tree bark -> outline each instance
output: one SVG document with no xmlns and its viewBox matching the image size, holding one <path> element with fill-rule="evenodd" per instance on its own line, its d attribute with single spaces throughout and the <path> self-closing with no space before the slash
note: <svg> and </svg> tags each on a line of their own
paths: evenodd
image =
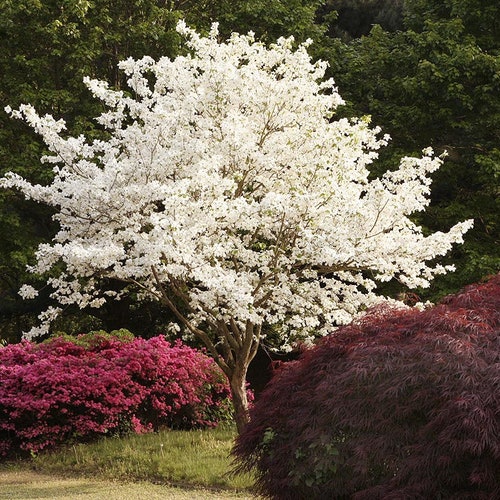
<svg viewBox="0 0 500 500">
<path fill-rule="evenodd" d="M 229 380 L 233 402 L 234 412 L 234 418 L 236 425 L 238 434 L 242 434 L 241 433 L 249 422 L 249 413 L 247 393 L 246 382 L 246 376 L 248 365 L 248 363 L 241 363 L 241 366 L 237 367 L 229 377 Z"/>
<path fill-rule="evenodd" d="M 247 393 L 247 383 L 246 378 L 249 365 L 257 353 L 257 349 L 260 342 L 261 330 L 262 326 L 254 324 L 248 321 L 244 328 L 238 328 L 233 320 L 232 326 L 234 338 L 237 339 L 236 343 L 237 347 L 230 352 L 228 357 L 232 360 L 228 364 L 230 369 L 225 372 L 229 380 L 235 413 L 234 417 L 238 432 L 240 435 L 250 420 Z M 221 334 L 225 333 L 222 330 Z"/>
</svg>

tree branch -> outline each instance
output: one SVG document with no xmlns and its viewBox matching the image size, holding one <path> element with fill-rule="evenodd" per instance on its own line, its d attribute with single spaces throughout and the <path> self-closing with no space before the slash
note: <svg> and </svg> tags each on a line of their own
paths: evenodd
<svg viewBox="0 0 500 500">
<path fill-rule="evenodd" d="M 166 291 L 160 279 L 155 266 L 151 266 L 151 270 L 153 274 L 156 283 L 161 293 L 161 300 L 167 305 L 177 318 L 183 325 L 203 342 L 213 356 L 218 365 L 223 369 L 225 373 L 230 372 L 230 368 L 227 364 L 224 359 L 222 359 L 215 346 L 206 333 L 194 325 L 182 314 L 171 300 Z"/>
</svg>

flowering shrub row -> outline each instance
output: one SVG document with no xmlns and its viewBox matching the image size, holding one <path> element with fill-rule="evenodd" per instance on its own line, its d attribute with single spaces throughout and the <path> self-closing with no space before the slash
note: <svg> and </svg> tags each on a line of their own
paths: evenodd
<svg viewBox="0 0 500 500">
<path fill-rule="evenodd" d="M 443 300 L 441 304 L 423 311 L 415 309 L 376 309 L 357 322 L 339 329 L 303 355 L 301 359 L 280 369 L 257 401 L 251 413 L 251 420 L 238 441 L 235 452 L 242 469 L 256 468 L 257 479 L 262 492 L 273 499 L 290 500 L 309 498 L 372 500 L 405 499 L 500 499 L 500 273 L 485 283 L 470 286 L 460 293 Z"/>
<path fill-rule="evenodd" d="M 227 416 L 230 408 L 229 389 L 224 376 L 212 359 L 200 352 L 178 342 L 172 345 L 160 336 L 147 340 L 121 338 L 100 334 L 83 336 L 75 341 L 65 337 L 56 337 L 45 343 L 38 345 L 27 341 L 0 349 L 0 456 L 23 450 L 35 452 L 69 441 L 80 441 L 111 433 L 144 432 L 164 426 L 175 428 L 187 428 L 212 426 Z"/>
</svg>

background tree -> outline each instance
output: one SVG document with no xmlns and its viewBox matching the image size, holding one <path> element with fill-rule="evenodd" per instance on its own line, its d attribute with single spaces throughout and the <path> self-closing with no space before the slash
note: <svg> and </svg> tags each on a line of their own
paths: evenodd
<svg viewBox="0 0 500 500">
<path fill-rule="evenodd" d="M 479 2 L 460 0 L 435 1 L 431 0 L 407 0 L 405 4 L 404 30 L 391 33 L 376 25 L 368 35 L 344 44 L 336 42 L 330 57 L 332 72 L 348 105 L 339 112 L 347 116 L 370 114 L 376 123 L 382 123 L 392 139 L 379 164 L 382 170 L 398 156 L 418 151 L 429 143 L 437 152 L 448 151 L 448 158 L 435 176 L 431 207 L 418 220 L 431 231 L 443 228 L 464 217 L 475 217 L 475 227 L 467 236 L 465 245 L 450 254 L 449 259 L 456 263 L 459 272 L 437 279 L 431 293 L 421 291 L 424 297 L 434 299 L 500 269 L 499 245 L 500 155 L 499 145 L 500 115 L 500 34 L 497 20 L 500 14 L 498 1 Z"/>
<path fill-rule="evenodd" d="M 279 333 L 285 346 L 297 339 L 311 340 L 334 325 L 350 321 L 360 310 L 377 302 L 376 283 L 396 278 L 410 287 L 427 286 L 434 275 L 445 273 L 449 268 L 428 263 L 460 241 L 470 222 L 457 224 L 447 233 L 424 234 L 407 216 L 426 208 L 430 174 L 441 162 L 426 150 L 422 158 L 402 158 L 399 168 L 370 181 L 367 166 L 378 156 L 376 152 L 386 141 L 364 120 L 331 119 L 341 100 L 331 80 L 322 81 L 327 64 L 312 64 L 304 44 L 292 51 L 292 40 L 282 39 L 268 49 L 250 36 L 232 36 L 226 43 L 218 43 L 216 29 L 205 39 L 180 23 L 177 28 L 188 37 L 191 55 L 172 58 L 129 60 L 120 63 L 133 93 L 110 89 L 104 81 L 88 79 L 86 84 L 108 109 L 97 120 L 109 131 L 107 140 L 64 135 L 64 122 L 47 115 L 41 118 L 29 104 L 12 114 L 24 118 L 43 139 L 51 153 L 44 161 L 53 164 L 54 180 L 45 186 L 34 184 L 11 172 L 1 185 L 18 188 L 25 196 L 54 207 L 59 230 L 51 243 L 40 244 L 33 273 L 52 273 L 48 278 L 53 298 L 61 304 L 97 307 L 131 292 L 154 297 L 170 308 L 186 330 L 204 343 L 229 379 L 239 430 L 247 422 L 246 371 L 269 324 Z M 128 288 L 109 290 L 109 279 L 122 281 Z M 50 321 L 59 311 L 49 308 L 40 319 Z M 22 291 L 26 299 L 37 294 L 33 287 L 25 286 Z"/>
<path fill-rule="evenodd" d="M 146 53 L 156 56 L 174 54 L 178 50 L 179 40 L 174 28 L 180 13 L 159 6 L 156 1 L 120 1 L 98 0 L 94 2 L 84 0 L 42 1 L 22 0 L 18 2 L 7 0 L 0 5 L 0 102 L 18 107 L 22 102 L 30 102 L 42 112 L 49 112 L 63 117 L 73 132 L 97 135 L 100 131 L 89 118 L 100 112 L 100 107 L 92 99 L 82 80 L 85 74 L 106 79 L 121 87 L 117 70 L 118 61 L 129 56 L 139 57 Z M 0 317 L 3 339 L 20 340 L 21 333 L 32 327 L 34 317 L 49 304 L 48 294 L 40 296 L 37 303 L 30 305 L 23 303 L 15 290 L 28 279 L 25 268 L 39 242 L 53 236 L 56 229 L 50 219 L 52 212 L 34 204 L 14 193 L 1 192 L 0 197 L 0 223 L 2 230 L 0 241 Z M 15 171 L 35 182 L 48 183 L 53 175 L 50 169 L 40 164 L 39 158 L 46 151 L 42 142 L 35 134 L 29 135 L 2 111 L 0 115 L 0 172 Z M 124 302 L 120 308 L 113 308 L 112 315 L 101 315 L 105 328 L 112 329 L 119 327 L 109 319 L 123 317 Z M 91 317 L 83 321 L 79 315 L 74 328 L 95 328 L 103 323 Z M 143 311 L 137 315 L 144 320 L 147 312 Z M 151 330 L 155 322 L 150 321 L 146 324 Z M 72 329 L 68 323 L 62 327 Z"/>
<path fill-rule="evenodd" d="M 328 24 L 328 35 L 333 38 L 339 38 L 346 42 L 356 39 L 368 34 L 374 25 L 380 25 L 384 30 L 391 31 L 395 31 L 403 27 L 403 6 L 404 0 L 325 0 L 318 9 L 317 13 L 320 19 L 324 19 Z"/>
<path fill-rule="evenodd" d="M 318 10 L 323 3 L 323 0 L 289 0 L 285 2 L 278 0 L 242 0 L 235 2 L 229 0 L 201 1 L 180 2 L 180 7 L 185 15 L 185 19 L 192 25 L 205 30 L 210 27 L 213 22 L 218 22 L 220 35 L 228 37 L 232 32 L 246 33 L 253 30 L 257 38 L 272 42 L 283 36 L 293 36 L 297 41 L 302 42 L 309 38 L 317 41 L 321 39 L 326 28 L 323 24 L 318 22 L 317 15 Z"/>
</svg>

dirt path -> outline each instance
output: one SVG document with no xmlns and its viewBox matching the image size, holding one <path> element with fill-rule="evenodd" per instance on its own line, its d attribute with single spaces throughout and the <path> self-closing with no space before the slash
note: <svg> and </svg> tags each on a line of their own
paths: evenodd
<svg viewBox="0 0 500 500">
<path fill-rule="evenodd" d="M 161 500 L 169 499 L 180 500 L 200 500 L 205 499 L 212 500 L 219 499 L 250 500 L 257 498 L 248 495 L 225 492 L 215 492 L 207 490 L 187 490 L 161 485 L 146 483 L 116 483 L 94 480 L 86 478 L 60 478 L 31 471 L 10 471 L 0 470 L 0 500 L 33 500 L 37 499 L 54 500 Z"/>
</svg>

